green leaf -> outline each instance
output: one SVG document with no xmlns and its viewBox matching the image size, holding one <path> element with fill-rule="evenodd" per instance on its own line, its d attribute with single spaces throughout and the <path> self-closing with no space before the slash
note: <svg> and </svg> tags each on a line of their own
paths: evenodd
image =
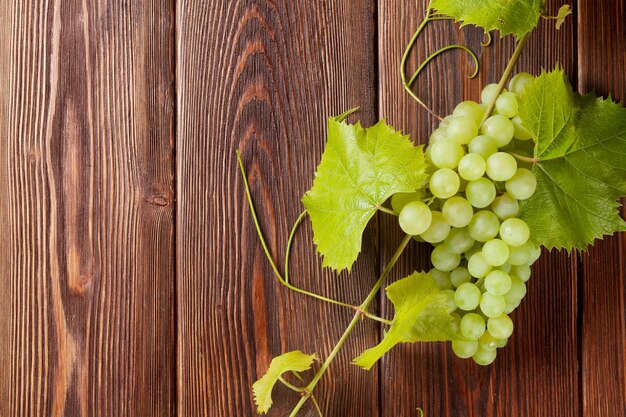
<svg viewBox="0 0 626 417">
<path fill-rule="evenodd" d="M 425 171 L 426 164 L 422 148 L 413 146 L 407 135 L 403 135 L 389 126 L 382 120 L 372 127 L 365 129 L 359 123 L 352 125 L 331 117 L 328 123 L 328 141 L 316 174 L 313 186 L 302 199 L 312 222 L 315 242 L 318 252 L 323 255 L 323 266 L 327 266 L 339 271 L 351 268 L 361 249 L 362 234 L 367 224 L 384 201 L 396 192 L 411 192 L 421 188 L 426 178 Z"/>
<path fill-rule="evenodd" d="M 556 17 L 556 29 L 559 30 L 566 18 L 568 16 L 572 14 L 572 12 L 571 8 L 569 4 L 564 4 L 566 5 L 561 6 Z"/>
<path fill-rule="evenodd" d="M 395 309 L 395 316 L 391 326 L 384 336 L 380 344 L 365 351 L 354 360 L 355 364 L 368 370 L 387 352 L 400 342 L 420 342 L 452 340 L 455 336 L 454 325 L 454 319 L 451 315 L 452 310 L 447 302 L 447 295 L 437 288 L 435 281 L 428 273 L 415 273 L 388 286 L 386 292 Z"/>
<path fill-rule="evenodd" d="M 463 21 L 462 27 L 469 24 L 481 27 L 486 31 L 499 30 L 502 36 L 512 34 L 518 38 L 521 38 L 536 27 L 545 5 L 545 0 L 433 0 L 429 6 L 438 13 L 449 15 L 457 21 Z"/>
<path fill-rule="evenodd" d="M 271 393 L 274 386 L 282 374 L 289 371 L 300 372 L 310 369 L 314 361 L 319 359 L 316 354 L 308 355 L 296 350 L 281 355 L 273 358 L 265 375 L 253 384 L 253 388 L 254 400 L 257 406 L 257 412 L 260 414 L 266 413 L 272 405 Z"/>
<path fill-rule="evenodd" d="M 618 212 L 618 199 L 626 194 L 626 109 L 610 99 L 599 98 L 593 93 L 583 96 L 573 91 L 562 70 L 558 69 L 548 73 L 544 72 L 526 87 L 520 99 L 520 114 L 523 124 L 531 133 L 536 143 L 534 153 L 537 162 L 532 169 L 537 179 L 537 190 L 531 198 L 522 202 L 520 215 L 528 224 L 535 242 L 549 248 L 584 249 L 597 238 L 626 229 L 626 224 Z"/>
</svg>

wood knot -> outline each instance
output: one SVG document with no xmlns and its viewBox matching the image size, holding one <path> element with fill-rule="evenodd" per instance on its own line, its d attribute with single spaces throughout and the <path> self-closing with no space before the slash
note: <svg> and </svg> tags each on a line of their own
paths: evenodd
<svg viewBox="0 0 626 417">
<path fill-rule="evenodd" d="M 150 204 L 161 207 L 168 206 L 169 204 L 168 200 L 165 198 L 161 196 L 157 196 L 144 200 Z"/>
</svg>

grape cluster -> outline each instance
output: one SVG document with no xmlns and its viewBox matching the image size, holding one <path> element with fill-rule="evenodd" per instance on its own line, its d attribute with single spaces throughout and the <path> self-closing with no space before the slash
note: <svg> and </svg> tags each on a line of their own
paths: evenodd
<svg viewBox="0 0 626 417">
<path fill-rule="evenodd" d="M 496 84 L 486 85 L 481 94 L 482 105 L 470 100 L 460 103 L 432 134 L 426 153 L 427 159 L 432 168 L 428 189 L 430 196 L 422 192 L 396 194 L 392 198 L 392 207 L 399 215 L 399 223 L 404 232 L 434 245 L 430 260 L 434 267 L 430 272 L 439 287 L 448 295 L 461 337 L 452 342 L 452 349 L 459 358 L 471 358 L 480 365 L 487 365 L 495 361 L 497 348 L 505 346 L 513 330 L 513 323 L 509 315 L 520 303 L 526 293 L 526 283 L 531 273 L 530 265 L 539 257 L 540 251 L 529 239 L 531 231 L 524 221 L 516 217 L 519 211 L 519 200 L 529 199 L 535 191 L 537 183 L 528 163 L 518 161 L 510 152 L 529 149 L 531 135 L 522 125 L 518 113 L 517 97 L 533 76 L 527 73 L 521 73 L 513 77 L 508 87 L 495 99 L 495 112 L 480 125 L 487 107 L 499 90 Z"/>
</svg>

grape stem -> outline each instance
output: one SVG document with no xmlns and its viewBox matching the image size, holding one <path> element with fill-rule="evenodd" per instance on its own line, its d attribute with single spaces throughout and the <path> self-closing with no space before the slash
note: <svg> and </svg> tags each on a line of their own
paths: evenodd
<svg viewBox="0 0 626 417">
<path fill-rule="evenodd" d="M 377 209 L 383 212 L 394 216 L 398 216 L 398 214 L 392 210 L 383 206 L 378 206 Z"/>
<path fill-rule="evenodd" d="M 513 71 L 529 38 L 532 32 L 529 32 L 523 36 L 523 37 L 518 43 L 515 49 L 511 58 L 508 63 L 506 68 L 498 84 L 498 88 L 497 93 L 493 95 L 493 99 L 491 100 L 487 109 L 480 124 L 481 126 L 492 113 L 495 107 L 496 101 L 499 96 L 503 90 Z"/>
<path fill-rule="evenodd" d="M 527 162 L 533 164 L 533 165 L 537 163 L 539 161 L 535 158 L 533 158 L 521 155 L 511 152 L 509 152 L 513 157 L 521 161 Z"/>
<path fill-rule="evenodd" d="M 332 362 L 356 326 L 361 320 L 364 314 L 380 289 L 384 283 L 389 273 L 398 260 L 411 239 L 411 235 L 406 235 L 399 246 L 374 286 L 366 298 L 357 310 L 351 321 L 329 355 L 308 385 L 304 389 L 304 394 L 291 413 L 289 417 L 295 417 L 307 400 L 312 394 L 313 390 Z"/>
</svg>

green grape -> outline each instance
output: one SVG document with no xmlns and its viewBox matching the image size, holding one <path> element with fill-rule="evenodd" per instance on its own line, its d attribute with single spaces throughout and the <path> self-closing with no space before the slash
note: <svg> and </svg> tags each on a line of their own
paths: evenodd
<svg viewBox="0 0 626 417">
<path fill-rule="evenodd" d="M 413 201 L 405 205 L 400 212 L 398 220 L 401 228 L 406 234 L 413 235 L 418 235 L 427 230 L 431 223 L 432 219 L 431 211 L 427 205 L 419 201 Z"/>
<path fill-rule="evenodd" d="M 530 231 L 528 226 L 523 220 L 516 218 L 511 218 L 502 222 L 500 226 L 500 236 L 502 240 L 506 243 L 511 246 L 520 246 L 527 242 L 530 235 Z"/>
<path fill-rule="evenodd" d="M 456 312 L 454 312 L 450 314 L 452 318 L 452 319 L 450 323 L 451 333 L 456 335 L 460 334 L 460 326 L 461 316 Z"/>
<path fill-rule="evenodd" d="M 439 246 L 435 247 L 431 254 L 431 262 L 435 268 L 444 271 L 451 271 L 455 268 L 460 264 L 460 255 L 450 252 L 444 244 Z"/>
<path fill-rule="evenodd" d="M 509 92 L 505 92 L 500 95 L 496 101 L 495 109 L 499 112 L 497 113 L 509 118 L 512 118 L 518 115 L 518 105 L 517 96 L 513 93 Z"/>
<path fill-rule="evenodd" d="M 458 287 L 462 284 L 471 281 L 471 276 L 467 268 L 463 267 L 456 267 L 450 274 L 450 279 L 453 286 Z"/>
<path fill-rule="evenodd" d="M 475 313 L 468 313 L 461 318 L 460 327 L 461 334 L 466 338 L 472 340 L 476 340 L 480 338 L 484 333 L 486 329 L 485 325 L 485 321 L 482 316 Z"/>
<path fill-rule="evenodd" d="M 513 122 L 503 115 L 495 115 L 488 118 L 483 124 L 481 128 L 481 133 L 493 138 L 498 147 L 506 146 L 513 138 L 515 130 Z"/>
<path fill-rule="evenodd" d="M 503 313 L 504 313 L 506 303 L 505 298 L 501 295 L 494 295 L 486 291 L 481 297 L 480 308 L 483 313 L 489 318 L 493 317 L 497 317 Z"/>
<path fill-rule="evenodd" d="M 468 311 L 473 310 L 479 305 L 481 296 L 481 292 L 479 288 L 474 284 L 470 283 L 463 283 L 456 289 L 455 294 L 455 302 L 458 308 L 462 310 Z"/>
<path fill-rule="evenodd" d="M 537 261 L 541 254 L 541 248 L 536 246 L 530 241 L 527 244 L 529 248 L 530 254 L 530 259 L 528 263 L 528 264 L 532 265 L 533 263 Z"/>
<path fill-rule="evenodd" d="M 519 302 L 524 298 L 527 292 L 526 286 L 522 280 L 517 277 L 513 276 L 511 279 L 511 287 L 509 291 L 504 295 L 504 298 L 509 301 L 515 301 Z"/>
<path fill-rule="evenodd" d="M 450 198 L 443 204 L 442 213 L 445 220 L 447 222 L 452 226 L 458 228 L 467 226 L 471 220 L 473 215 L 473 209 L 470 203 L 466 199 L 456 196 Z"/>
<path fill-rule="evenodd" d="M 433 173 L 430 179 L 429 186 L 430 190 L 435 197 L 442 199 L 446 199 L 452 196 L 458 192 L 460 184 L 459 176 L 452 169 L 446 168 L 442 168 Z"/>
<path fill-rule="evenodd" d="M 460 160 L 464 156 L 465 152 L 462 146 L 454 140 L 448 137 L 439 140 L 435 143 L 429 146 L 428 148 L 430 152 L 430 157 L 434 165 L 439 168 L 448 168 L 452 169 L 456 168 Z"/>
<path fill-rule="evenodd" d="M 486 163 L 484 159 L 480 154 L 474 153 L 469 153 L 464 156 L 460 161 L 458 167 L 458 171 L 460 176 L 464 179 L 470 181 L 474 181 L 480 178 L 484 175 L 486 168 Z"/>
<path fill-rule="evenodd" d="M 507 153 L 503 152 L 497 152 L 489 157 L 486 162 L 486 172 L 489 177 L 495 181 L 505 181 L 516 175 L 517 163 L 514 157 Z"/>
<path fill-rule="evenodd" d="M 482 249 L 482 253 L 485 260 L 489 265 L 494 266 L 499 266 L 503 264 L 508 261 L 509 255 L 509 246 L 503 241 L 499 239 L 491 239 L 484 244 Z"/>
<path fill-rule="evenodd" d="M 492 336 L 498 339 L 506 339 L 511 336 L 514 326 L 512 320 L 505 314 L 493 318 L 489 318 L 487 325 L 488 330 Z"/>
<path fill-rule="evenodd" d="M 445 127 L 439 127 L 432 132 L 429 138 L 429 144 L 431 145 L 438 141 L 439 140 L 445 138 L 447 138 L 447 128 Z"/>
<path fill-rule="evenodd" d="M 494 84 L 489 84 L 484 87 L 481 93 L 481 101 L 483 104 L 488 105 L 497 99 L 499 87 L 498 89 L 498 84 L 492 83 Z M 504 88 L 503 92 L 507 90 L 505 89 Z"/>
<path fill-rule="evenodd" d="M 485 242 L 496 237 L 499 231 L 500 222 L 495 214 L 489 211 L 484 210 L 476 213 L 474 215 L 468 226 L 468 234 L 475 240 L 481 242 Z"/>
<path fill-rule="evenodd" d="M 521 301 L 522 300 L 518 301 L 513 300 L 513 301 L 506 300 L 505 304 L 505 308 L 504 312 L 505 314 L 509 314 L 512 312 L 520 305 Z"/>
<path fill-rule="evenodd" d="M 511 271 L 510 270 L 511 275 L 517 276 L 522 282 L 526 282 L 530 279 L 531 273 L 531 269 L 529 265 L 527 264 L 522 264 L 520 265 L 512 266 Z"/>
<path fill-rule="evenodd" d="M 478 180 L 469 182 L 466 188 L 466 197 L 468 200 L 474 207 L 481 208 L 487 207 L 495 199 L 496 193 L 496 188 L 492 181 L 486 178 L 479 178 Z"/>
<path fill-rule="evenodd" d="M 509 247 L 509 259 L 506 261 L 512 265 L 522 265 L 530 263 L 531 250 L 529 244 L 525 244 L 520 246 L 513 246 Z"/>
<path fill-rule="evenodd" d="M 511 218 L 516 216 L 519 212 L 519 204 L 517 200 L 509 195 L 508 193 L 505 193 L 500 196 L 496 197 L 491 205 L 491 209 L 499 218 L 503 220 Z"/>
<path fill-rule="evenodd" d="M 478 342 L 474 340 L 467 341 L 465 340 L 453 340 L 451 346 L 453 351 L 456 356 L 460 358 L 465 359 L 472 357 L 475 353 L 478 347 Z"/>
<path fill-rule="evenodd" d="M 504 295 L 511 289 L 512 283 L 510 276 L 506 272 L 499 270 L 494 270 L 487 275 L 484 282 L 486 290 L 491 294 L 495 295 L 500 296 Z"/>
<path fill-rule="evenodd" d="M 497 349 L 499 344 L 500 340 L 495 338 L 487 331 L 479 338 L 478 343 L 479 345 L 482 349 L 487 350 L 493 351 Z"/>
<path fill-rule="evenodd" d="M 431 224 L 427 230 L 421 234 L 422 239 L 427 242 L 432 243 L 437 243 L 443 241 L 448 235 L 450 231 L 450 225 L 446 221 L 443 216 L 441 212 L 437 211 L 432 211 L 432 219 Z"/>
<path fill-rule="evenodd" d="M 435 282 L 439 289 L 444 290 L 452 288 L 450 273 L 451 272 L 441 271 L 433 267 L 429 272 L 429 273 Z"/>
<path fill-rule="evenodd" d="M 509 273 L 512 267 L 507 261 L 506 263 L 498 267 L 498 269 L 505 272 L 505 273 Z"/>
<path fill-rule="evenodd" d="M 485 111 L 482 106 L 477 103 L 473 101 L 465 101 L 458 104 L 455 108 L 453 112 L 453 116 L 466 116 L 471 117 L 475 124 L 478 125 L 482 120 Z"/>
<path fill-rule="evenodd" d="M 394 212 L 400 213 L 403 207 L 407 204 L 414 201 L 420 201 L 424 194 L 420 191 L 416 191 L 414 192 L 409 192 L 407 193 L 401 192 L 394 194 L 391 198 L 391 205 Z"/>
<path fill-rule="evenodd" d="M 461 254 L 461 253 L 465 252 L 473 247 L 475 241 L 469 234 L 466 228 L 452 228 L 448 236 L 444 241 L 445 246 L 453 253 Z"/>
<path fill-rule="evenodd" d="M 450 313 L 454 312 L 457 308 L 454 298 L 454 290 L 448 289 L 446 289 L 441 292 L 446 298 L 446 304 Z"/>
<path fill-rule="evenodd" d="M 492 266 L 486 263 L 483 256 L 482 252 L 478 252 L 470 256 L 467 267 L 471 275 L 477 278 L 482 278 L 486 276 L 492 270 Z"/>
<path fill-rule="evenodd" d="M 478 133 L 478 127 L 475 122 L 471 116 L 455 116 L 450 122 L 447 128 L 448 137 L 453 139 L 460 144 L 468 144 Z"/>
<path fill-rule="evenodd" d="M 526 72 L 520 72 L 511 78 L 509 85 L 509 90 L 518 96 L 521 96 L 526 85 L 532 82 L 534 79 L 533 75 Z"/>
<path fill-rule="evenodd" d="M 489 365 L 495 361 L 497 354 L 497 350 L 488 350 L 484 349 L 479 346 L 476 352 L 472 357 L 475 363 L 482 366 L 486 366 Z"/>
<path fill-rule="evenodd" d="M 497 345 L 498 348 L 504 348 L 508 343 L 508 338 L 504 338 L 506 339 L 496 339 L 498 340 Z"/>
<path fill-rule="evenodd" d="M 516 116 L 510 120 L 512 121 L 512 122 L 514 126 L 514 137 L 518 139 L 523 141 L 528 140 L 532 138 L 532 134 L 523 126 L 520 116 Z"/>
<path fill-rule="evenodd" d="M 468 148 L 468 152 L 477 154 L 481 155 L 485 159 L 489 157 L 489 156 L 498 151 L 498 146 L 495 139 L 485 135 L 481 135 L 476 137 L 469 143 Z"/>
<path fill-rule="evenodd" d="M 530 198 L 534 193 L 536 189 L 537 183 L 536 177 L 534 175 L 530 170 L 523 168 L 519 168 L 512 177 L 507 180 L 505 185 L 508 193 L 514 198 L 518 200 L 524 200 Z"/>
<path fill-rule="evenodd" d="M 416 235 L 418 236 L 412 236 L 412 239 L 417 242 L 424 243 L 424 240 L 420 237 L 422 236 Z"/>
</svg>

